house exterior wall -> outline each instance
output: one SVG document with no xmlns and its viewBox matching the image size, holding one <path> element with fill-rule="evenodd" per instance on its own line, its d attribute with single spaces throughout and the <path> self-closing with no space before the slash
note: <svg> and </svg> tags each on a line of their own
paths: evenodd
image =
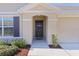
<svg viewBox="0 0 79 59">
<path fill-rule="evenodd" d="M 59 13 L 58 13 L 60 10 L 58 8 L 54 8 L 54 5 L 51 9 L 51 7 L 46 5 L 47 4 L 43 5 L 45 4 L 40 5 L 38 3 L 36 7 L 36 5 L 31 5 L 30 7 L 28 6 L 29 7 L 25 6 L 27 7 L 23 9 L 25 10 L 20 10 L 22 11 L 20 14 L 20 12 L 14 15 L 9 14 L 11 15 L 0 15 L 1 17 L 6 16 L 11 16 L 9 17 L 18 16 L 20 17 L 20 22 L 19 26 L 20 24 L 19 30 L 20 28 L 20 37 L 23 37 L 26 41 L 27 44 L 32 44 L 33 36 L 34 31 L 33 33 L 33 28 L 34 22 L 33 24 L 34 19 L 33 21 L 33 16 L 40 15 L 48 16 L 47 17 L 46 22 L 45 26 L 46 24 L 46 39 L 48 43 L 48 44 L 52 44 L 52 34 L 57 34 L 58 42 L 61 43 L 61 42 L 65 43 L 68 42 L 66 43 L 71 42 L 71 43 L 75 42 L 79 42 L 79 12 L 78 14 L 74 12 L 70 12 L 69 10 L 69 12 L 65 12 L 63 11 Z M 14 38 L 16 37 L 11 37 Z M 55 11 L 59 11 L 57 12 Z M 9 38 L 8 36 L 7 38 Z"/>
<path fill-rule="evenodd" d="M 57 18 L 57 17 L 51 14 L 51 15 L 48 15 L 48 18 L 46 22 L 46 39 L 48 43 L 48 44 L 52 44 L 52 34 L 57 34 L 58 40 L 58 42 L 79 42 L 79 18 L 77 17 L 63 17 Z M 22 14 L 21 17 L 21 34 L 25 40 L 26 40 L 27 44 L 31 44 L 32 43 L 33 35 L 33 21 L 32 17 L 35 15 L 38 15 L 36 14 Z M 40 14 L 43 15 L 47 15 L 45 14 Z M 52 17 L 50 16 L 52 15 Z"/>
<path fill-rule="evenodd" d="M 79 42 L 79 17 L 61 17 L 63 18 L 59 18 L 58 23 L 58 29 L 57 27 L 58 35 L 58 41 L 61 42 Z"/>
<path fill-rule="evenodd" d="M 33 23 L 34 19 L 33 21 L 33 16 L 38 15 L 40 15 L 37 13 L 25 13 L 27 14 L 23 14 L 19 15 L 22 16 L 20 18 L 21 24 L 20 29 L 21 29 L 20 33 L 21 31 L 21 37 L 22 35 L 25 40 L 26 40 L 27 44 L 31 44 L 33 39 Z M 52 44 L 51 40 L 52 38 L 52 34 L 55 33 L 56 34 L 57 20 L 56 15 L 53 15 L 49 13 L 40 13 L 41 16 L 42 15 L 47 16 L 46 23 L 46 39 L 48 43 L 48 44 Z"/>
<path fill-rule="evenodd" d="M 20 25 L 21 32 L 20 30 L 21 35 L 26 41 L 27 44 L 31 44 L 32 38 L 32 21 L 31 16 L 29 19 L 27 15 L 22 15 L 20 16 L 21 26 Z M 25 18 L 25 16 L 26 16 L 26 17 Z"/>
<path fill-rule="evenodd" d="M 47 30 L 48 28 L 47 33 L 47 38 L 48 44 L 52 44 L 52 34 L 57 34 L 57 18 L 51 18 L 53 19 L 49 18 L 47 22 L 47 27 L 48 25 Z"/>
<path fill-rule="evenodd" d="M 43 15 L 48 17 L 46 21 L 46 39 L 48 43 L 48 44 L 52 44 L 52 34 L 57 34 L 58 42 L 61 43 L 61 42 L 65 43 L 68 42 L 66 43 L 71 42 L 71 43 L 74 42 L 79 42 L 79 15 L 75 15 L 65 14 L 58 13 L 57 15 L 55 12 L 50 12 L 50 10 L 47 10 L 42 8 L 41 11 L 43 10 L 45 12 L 41 12 L 37 11 L 40 9 L 33 9 L 35 8 L 34 6 L 32 10 L 31 8 L 31 12 L 28 12 L 29 10 L 26 11 L 25 10 L 26 10 L 27 9 L 24 10 L 22 10 L 26 12 L 21 13 L 23 14 L 20 14 L 20 35 L 26 40 L 27 44 L 32 44 L 33 36 L 33 23 L 34 19 L 33 21 L 33 16 L 38 15 Z M 46 7 L 47 9 L 49 8 L 47 7 Z M 38 12 L 33 12 L 36 11 Z M 35 11 L 32 11 L 33 10 Z"/>
</svg>

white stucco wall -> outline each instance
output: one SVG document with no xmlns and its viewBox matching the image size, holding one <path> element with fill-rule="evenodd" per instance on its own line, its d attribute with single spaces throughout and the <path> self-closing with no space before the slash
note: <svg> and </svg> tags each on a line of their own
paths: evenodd
<svg viewBox="0 0 79 59">
<path fill-rule="evenodd" d="M 79 42 L 79 18 L 77 17 L 65 17 L 63 18 L 59 18 L 58 23 L 58 30 L 57 28 L 58 32 L 58 41 L 61 42 Z"/>
<path fill-rule="evenodd" d="M 30 21 L 23 21 L 23 38 L 26 40 L 27 44 L 30 44 L 32 39 L 32 22 Z"/>
<path fill-rule="evenodd" d="M 46 22 L 46 36 L 48 44 L 52 44 L 52 34 L 57 34 L 58 38 L 58 42 L 79 42 L 79 18 L 77 17 L 63 17 L 57 18 L 55 15 L 51 14 L 41 13 L 39 14 L 44 15 L 48 16 L 48 18 Z M 33 13 L 31 14 L 25 14 L 21 15 L 22 19 L 21 17 L 21 34 L 25 40 L 26 40 L 27 44 L 31 44 L 32 43 L 33 35 L 33 21 L 32 17 L 36 15 L 39 15 L 35 13 L 36 14 Z"/>
<path fill-rule="evenodd" d="M 66 14 L 62 15 L 61 14 L 61 13 L 54 12 L 52 8 L 52 10 L 50 13 L 50 9 L 47 9 L 50 7 L 45 7 L 39 9 L 39 8 L 38 9 L 34 7 L 30 9 L 26 11 L 26 8 L 24 9 L 22 14 L 20 15 L 21 17 L 21 28 L 20 33 L 21 31 L 21 37 L 22 35 L 25 40 L 26 40 L 27 44 L 31 44 L 32 43 L 33 35 L 33 16 L 38 15 L 44 15 L 48 17 L 46 21 L 46 39 L 48 43 L 48 44 L 52 44 L 52 34 L 57 34 L 58 40 L 58 42 L 79 42 L 79 17 L 74 17 L 76 16 L 72 17 L 74 15 L 69 16 L 67 13 L 66 17 L 64 17 L 65 15 Z M 36 7 L 40 7 L 39 5 Z M 39 10 L 41 9 L 41 11 Z M 35 11 L 32 11 L 33 10 Z"/>
<path fill-rule="evenodd" d="M 38 15 L 44 15 L 48 17 L 46 20 L 46 39 L 48 43 L 48 44 L 52 44 L 52 34 L 57 34 L 58 40 L 58 42 L 72 42 L 70 43 L 75 42 L 79 42 L 79 14 L 72 13 L 72 14 L 69 12 L 65 14 L 63 10 L 63 15 L 62 12 L 59 13 L 55 11 L 57 10 L 58 11 L 60 9 L 56 8 L 58 9 L 53 8 L 53 6 L 51 10 L 48 5 L 48 8 L 46 4 L 46 6 L 42 5 L 41 6 L 39 5 L 35 7 L 35 4 L 33 7 L 31 4 L 30 8 L 31 6 L 31 10 L 28 6 L 28 9 L 27 6 L 24 10 L 20 10 L 23 12 L 19 13 L 15 14 L 17 15 L 7 15 L 10 16 L 20 16 L 20 36 L 24 38 L 25 39 L 27 44 L 31 44 L 32 43 L 33 35 L 33 16 Z"/>
<path fill-rule="evenodd" d="M 47 36 L 48 44 L 52 44 L 52 34 L 57 34 L 57 19 L 55 18 L 51 18 L 53 19 L 48 19 L 47 26 L 48 24 L 47 31 Z"/>
<path fill-rule="evenodd" d="M 20 18 L 21 22 L 21 27 L 20 25 L 21 29 L 21 32 L 20 30 L 21 35 L 26 41 L 27 44 L 31 44 L 32 40 L 32 18 L 30 17 L 29 19 L 27 15 L 21 15 L 21 20 Z M 25 18 L 25 16 L 26 16 L 26 17 Z"/>
<path fill-rule="evenodd" d="M 20 13 L 21 19 L 21 31 L 19 32 L 21 32 L 24 39 L 26 40 L 27 44 L 31 44 L 32 43 L 33 35 L 33 16 L 38 15 L 42 15 L 47 16 L 46 23 L 46 39 L 48 43 L 48 44 L 52 44 L 52 40 L 51 42 L 52 38 L 52 34 L 56 34 L 57 30 L 56 32 L 57 22 L 56 13 L 60 12 L 59 11 L 59 8 L 57 8 L 54 6 L 51 8 L 49 5 L 45 4 L 37 4 L 33 5 L 30 5 L 30 7 L 28 6 L 27 8 L 27 6 L 23 8 L 20 10 L 21 14 Z"/>
<path fill-rule="evenodd" d="M 20 29 L 21 35 L 21 37 L 22 35 L 25 40 L 26 40 L 27 44 L 31 44 L 32 43 L 33 35 L 33 16 L 38 15 L 38 13 L 29 13 L 27 14 L 21 14 L 21 20 L 20 18 L 21 24 L 21 29 L 20 27 L 21 31 Z M 40 15 L 43 15 L 47 16 L 46 23 L 46 39 L 48 42 L 48 44 L 51 44 L 52 43 L 51 39 L 53 38 L 51 37 L 53 33 L 56 33 L 57 20 L 56 16 L 49 13 L 48 14 L 46 13 L 40 13 Z"/>
</svg>

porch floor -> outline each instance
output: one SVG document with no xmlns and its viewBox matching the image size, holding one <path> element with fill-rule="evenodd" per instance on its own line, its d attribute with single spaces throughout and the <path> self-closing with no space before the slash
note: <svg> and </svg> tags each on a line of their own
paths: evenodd
<svg viewBox="0 0 79 59">
<path fill-rule="evenodd" d="M 49 48 L 47 41 L 44 39 L 39 40 L 35 39 L 32 41 L 32 44 L 31 48 Z"/>
</svg>

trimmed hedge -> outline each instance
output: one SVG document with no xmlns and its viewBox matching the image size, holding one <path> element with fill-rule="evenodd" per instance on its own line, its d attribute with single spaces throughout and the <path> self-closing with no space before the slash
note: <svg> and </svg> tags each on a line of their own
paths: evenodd
<svg viewBox="0 0 79 59">
<path fill-rule="evenodd" d="M 2 45 L 0 45 L 0 56 L 11 56 L 15 54 L 16 54 L 17 50 L 18 52 L 18 47 L 14 46 Z"/>
<path fill-rule="evenodd" d="M 26 46 L 26 44 L 24 39 L 13 39 L 11 42 L 12 47 L 13 46 L 16 46 L 20 48 L 25 48 Z"/>
<path fill-rule="evenodd" d="M 0 39 L 0 45 L 6 45 L 7 43 L 2 39 Z"/>
</svg>

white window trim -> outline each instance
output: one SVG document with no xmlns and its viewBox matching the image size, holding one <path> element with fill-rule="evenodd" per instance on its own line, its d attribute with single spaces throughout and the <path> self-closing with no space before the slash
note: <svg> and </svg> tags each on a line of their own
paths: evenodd
<svg viewBox="0 0 79 59">
<path fill-rule="evenodd" d="M 3 21 L 3 16 L 2 18 L 2 38 L 4 35 L 4 31 L 3 24 L 4 26 Z"/>
</svg>

